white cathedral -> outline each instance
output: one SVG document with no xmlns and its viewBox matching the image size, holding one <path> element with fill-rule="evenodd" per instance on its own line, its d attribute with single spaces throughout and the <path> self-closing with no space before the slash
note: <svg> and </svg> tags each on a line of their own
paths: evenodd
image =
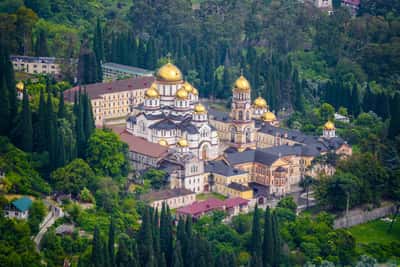
<svg viewBox="0 0 400 267">
<path fill-rule="evenodd" d="M 181 71 L 171 63 L 167 63 L 158 70 L 155 81 L 145 93 L 145 100 L 143 105 L 139 106 L 135 115 L 128 118 L 126 130 L 136 136 L 144 138 L 148 141 L 172 148 L 186 150 L 202 160 L 211 160 L 217 158 L 219 154 L 219 140 L 217 130 L 209 124 L 207 109 L 198 100 L 199 95 L 198 90 L 186 81 L 184 81 Z"/>
</svg>

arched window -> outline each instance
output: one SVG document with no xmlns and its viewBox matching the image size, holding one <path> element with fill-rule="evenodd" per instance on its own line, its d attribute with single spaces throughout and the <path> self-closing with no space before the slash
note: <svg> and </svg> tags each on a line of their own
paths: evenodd
<svg viewBox="0 0 400 267">
<path fill-rule="evenodd" d="M 243 120 L 243 111 L 239 111 L 238 114 L 238 120 Z"/>
<path fill-rule="evenodd" d="M 245 133 L 246 139 L 246 143 L 250 143 L 251 141 L 251 132 L 250 128 L 247 128 Z"/>
<path fill-rule="evenodd" d="M 250 113 L 248 110 L 246 113 L 246 120 L 250 120 Z"/>
<path fill-rule="evenodd" d="M 230 131 L 230 141 L 233 143 L 235 140 L 235 129 L 233 126 Z"/>
</svg>

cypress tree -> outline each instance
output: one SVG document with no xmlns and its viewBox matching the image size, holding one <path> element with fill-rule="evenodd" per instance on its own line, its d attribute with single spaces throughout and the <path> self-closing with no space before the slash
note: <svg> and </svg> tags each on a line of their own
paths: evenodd
<svg viewBox="0 0 400 267">
<path fill-rule="evenodd" d="M 375 108 L 375 103 L 376 103 L 375 99 L 375 95 L 372 91 L 369 84 L 367 84 L 365 95 L 364 95 L 362 107 L 365 112 L 373 111 L 377 110 Z"/>
<path fill-rule="evenodd" d="M 40 30 L 36 41 L 35 50 L 35 55 L 38 57 L 45 57 L 49 56 L 49 52 L 47 43 L 47 39 L 46 34 L 44 30 Z"/>
<path fill-rule="evenodd" d="M 88 42 L 86 39 L 82 44 L 80 50 L 78 61 L 78 75 L 77 73 L 79 83 L 82 84 L 87 84 L 94 83 L 100 80 L 98 68 L 100 67 L 98 64 L 95 53 L 89 48 Z"/>
<path fill-rule="evenodd" d="M 116 257 L 115 266 L 120 267 L 131 267 L 134 260 L 129 249 L 128 241 L 126 237 L 122 236 L 119 238 L 118 245 L 118 251 Z M 113 266 L 115 265 L 110 265 Z"/>
<path fill-rule="evenodd" d="M 85 91 L 81 96 L 81 101 L 83 108 L 83 129 L 85 138 L 84 139 L 84 140 L 85 145 L 87 141 L 90 137 L 94 130 L 94 122 L 92 112 L 91 103 L 89 98 L 86 92 L 86 88 L 85 87 Z"/>
<path fill-rule="evenodd" d="M 281 248 L 281 241 L 278 223 L 275 211 L 272 215 L 272 226 L 273 246 L 274 249 L 273 254 L 274 256 L 273 261 L 274 259 L 273 266 L 275 267 L 279 266 L 279 265 L 281 261 L 281 253 L 282 255 Z"/>
<path fill-rule="evenodd" d="M 272 227 L 272 223 L 271 212 L 269 207 L 267 207 L 265 214 L 264 230 L 263 251 L 263 266 L 266 267 L 273 267 L 274 259 L 274 241 Z"/>
<path fill-rule="evenodd" d="M 112 218 L 109 226 L 109 230 L 108 247 L 108 252 L 110 261 L 110 265 L 113 266 L 115 265 L 115 251 L 114 247 L 115 243 L 115 228 L 114 221 Z"/>
<path fill-rule="evenodd" d="M 37 136 L 37 151 L 40 152 L 47 150 L 47 140 L 46 129 L 47 125 L 46 120 L 47 115 L 46 104 L 43 90 L 41 90 L 40 93 L 39 107 L 38 114 L 38 124 L 36 138 Z"/>
<path fill-rule="evenodd" d="M 97 81 L 101 83 L 103 76 L 101 65 L 104 58 L 104 51 L 103 34 L 99 18 L 97 18 L 96 28 L 94 33 L 93 46 L 94 53 L 96 57 L 97 71 Z"/>
<path fill-rule="evenodd" d="M 57 134 L 56 121 L 55 114 L 53 110 L 52 99 L 50 91 L 49 90 L 46 106 L 46 135 L 47 145 L 48 143 L 47 149 L 49 153 L 50 164 L 52 169 L 54 169 L 56 165 L 56 148 Z"/>
<path fill-rule="evenodd" d="M 143 216 L 142 220 L 142 224 L 139 232 L 139 236 L 138 240 L 140 240 L 139 246 L 140 264 L 141 266 L 148 267 L 154 267 L 153 241 L 152 231 L 151 220 L 150 212 L 148 207 L 146 207 Z"/>
<path fill-rule="evenodd" d="M 0 103 L 2 104 L 6 104 L 6 108 L 9 112 L 8 119 L 9 123 L 4 127 L 9 127 L 9 131 L 13 128 L 13 124 L 18 114 L 16 85 L 14 73 L 13 66 L 9 57 L 8 49 L 0 45 L 0 86 L 4 86 L 2 83 L 2 79 L 6 80 L 5 81 L 5 88 L 7 89 L 7 92 L 3 94 L 8 97 L 8 103 Z"/>
<path fill-rule="evenodd" d="M 262 254 L 261 250 L 262 246 L 262 241 L 260 223 L 260 216 L 258 206 L 256 205 L 254 210 L 252 228 L 250 245 L 251 257 L 251 266 L 253 267 L 257 267 L 262 266 Z"/>
<path fill-rule="evenodd" d="M 176 244 L 173 257 L 173 263 L 172 267 L 184 267 L 184 265 L 182 255 L 182 251 L 180 243 L 180 241 L 177 241 Z"/>
<path fill-rule="evenodd" d="M 361 110 L 360 104 L 360 100 L 358 88 L 356 83 L 354 83 L 351 92 L 351 108 L 352 114 L 355 118 L 356 117 L 360 114 Z"/>
<path fill-rule="evenodd" d="M 137 62 L 139 66 L 140 67 L 145 68 L 146 66 L 146 48 L 143 40 L 139 39 L 138 41 L 139 43 L 137 55 Z"/>
<path fill-rule="evenodd" d="M 158 210 L 156 209 L 154 209 L 153 214 L 153 243 L 154 255 L 157 260 L 158 258 L 158 262 L 159 266 L 161 264 L 160 249 L 160 234 L 159 221 Z"/>
<path fill-rule="evenodd" d="M 24 151 L 31 152 L 32 152 L 33 146 L 33 135 L 32 120 L 32 116 L 29 101 L 29 96 L 26 90 L 27 89 L 24 89 L 23 96 L 23 109 L 22 113 L 23 121 L 24 128 L 23 126 L 23 131 L 21 143 L 21 147 Z"/>
<path fill-rule="evenodd" d="M 93 265 L 93 267 L 104 267 L 103 246 L 100 234 L 100 231 L 97 225 L 94 230 L 93 238 L 92 243 L 92 247 L 91 262 Z"/>
<path fill-rule="evenodd" d="M 400 131 L 400 115 L 399 117 L 400 111 L 400 93 L 396 92 L 393 97 L 390 104 L 390 121 L 389 125 L 388 134 L 390 138 L 394 138 L 399 135 Z"/>
<path fill-rule="evenodd" d="M 9 135 L 11 122 L 10 121 L 10 104 L 9 102 L 8 91 L 6 83 L 5 78 L 2 78 L 2 80 L 0 84 L 0 135 L 6 136 Z"/>
<path fill-rule="evenodd" d="M 57 133 L 58 132 L 57 136 L 56 149 L 56 154 L 54 155 L 55 159 L 55 168 L 57 168 L 61 167 L 65 165 L 67 161 L 66 150 L 65 137 L 63 131 L 60 129 L 56 129 Z"/>
<path fill-rule="evenodd" d="M 60 92 L 60 97 L 59 102 L 58 113 L 57 117 L 61 119 L 61 118 L 65 118 L 65 110 L 64 97 L 63 92 Z"/>
</svg>

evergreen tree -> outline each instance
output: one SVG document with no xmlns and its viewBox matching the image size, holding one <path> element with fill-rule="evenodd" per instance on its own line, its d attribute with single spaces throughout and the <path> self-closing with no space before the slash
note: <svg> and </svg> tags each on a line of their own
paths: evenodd
<svg viewBox="0 0 400 267">
<path fill-rule="evenodd" d="M 64 97 L 63 92 L 60 92 L 60 97 L 59 102 L 58 113 L 57 117 L 61 119 L 61 118 L 65 118 L 65 110 Z"/>
<path fill-rule="evenodd" d="M 356 83 L 354 83 L 351 92 L 351 111 L 353 116 L 356 117 L 360 114 L 361 110 L 360 103 L 359 91 Z"/>
<path fill-rule="evenodd" d="M 362 107 L 365 112 L 368 112 L 372 110 L 372 111 L 376 110 L 376 106 L 375 95 L 372 91 L 369 84 L 367 84 L 365 95 L 364 95 Z"/>
<path fill-rule="evenodd" d="M 118 244 L 118 251 L 115 258 L 115 265 L 111 265 L 113 266 L 122 267 L 131 267 L 133 266 L 133 262 L 134 260 L 130 250 L 127 238 L 125 236 L 121 236 L 119 239 Z"/>
<path fill-rule="evenodd" d="M 153 267 L 155 266 L 154 261 L 155 261 L 153 251 L 153 242 L 152 229 L 150 212 L 148 207 L 146 207 L 143 216 L 142 220 L 142 224 L 139 233 L 138 240 L 140 240 L 139 246 L 138 246 L 140 258 L 140 265 L 144 267 Z"/>
<path fill-rule="evenodd" d="M 273 260 L 274 260 L 272 266 L 277 267 L 280 265 L 281 259 L 281 253 L 282 255 L 281 248 L 281 241 L 278 223 L 275 211 L 272 215 L 272 226 L 273 246 L 274 249 L 273 254 L 274 255 Z"/>
<path fill-rule="evenodd" d="M 56 148 L 55 152 L 56 150 L 55 156 L 54 154 L 55 165 L 54 169 L 64 166 L 67 162 L 66 147 L 65 137 L 63 132 L 59 129 L 58 128 L 56 129 L 57 133 L 57 141 L 55 144 Z"/>
<path fill-rule="evenodd" d="M 46 104 L 43 90 L 41 90 L 40 93 L 39 107 L 38 114 L 38 122 L 37 129 L 36 127 L 37 132 L 36 136 L 37 140 L 36 142 L 37 146 L 36 150 L 39 152 L 43 152 L 43 151 L 47 150 L 47 140 L 46 130 L 47 124 L 46 119 L 47 115 Z"/>
<path fill-rule="evenodd" d="M 100 231 L 97 225 L 94 230 L 93 238 L 92 243 L 92 247 L 91 262 L 93 266 L 94 267 L 104 267 L 103 246 L 100 234 Z"/>
<path fill-rule="evenodd" d="M 115 265 L 115 251 L 114 247 L 115 243 L 115 228 L 114 221 L 112 218 L 109 226 L 109 230 L 108 247 L 108 252 L 110 261 L 110 265 L 113 266 Z"/>
<path fill-rule="evenodd" d="M 254 210 L 252 228 L 250 243 L 251 259 L 251 267 L 257 267 L 262 266 L 262 239 L 261 235 L 260 218 L 259 210 L 257 205 L 256 205 Z"/>
<path fill-rule="evenodd" d="M 98 68 L 100 67 L 98 64 L 95 53 L 89 48 L 88 41 L 86 40 L 82 43 L 81 47 L 78 60 L 78 82 L 81 84 L 88 84 L 97 82 L 101 80 L 101 77 L 99 77 L 99 72 Z"/>
<path fill-rule="evenodd" d="M 24 151 L 28 152 L 32 152 L 33 142 L 32 116 L 29 101 L 29 96 L 27 93 L 26 89 L 24 89 L 23 94 L 23 105 L 21 113 L 19 115 L 18 122 L 17 126 L 13 129 L 13 135 L 15 138 L 18 147 L 19 147 Z"/>
<path fill-rule="evenodd" d="M 56 158 L 57 148 L 56 144 L 57 140 L 57 135 L 56 118 L 53 109 L 52 99 L 50 91 L 49 90 L 48 94 L 46 106 L 46 131 L 47 149 L 49 154 L 49 158 L 51 167 L 51 169 L 55 169 L 56 163 Z"/>
<path fill-rule="evenodd" d="M 10 130 L 11 121 L 10 120 L 10 106 L 8 94 L 8 90 L 6 82 L 4 76 L 0 84 L 0 135 L 6 136 L 9 134 Z"/>
<path fill-rule="evenodd" d="M 266 267 L 274 267 L 274 261 L 275 263 L 274 256 L 274 240 L 272 227 L 272 223 L 271 212 L 269 207 L 268 206 L 265 213 L 264 232 L 264 238 L 262 247 L 263 251 L 263 266 Z"/>
<path fill-rule="evenodd" d="M 179 241 L 177 241 L 176 244 L 173 257 L 173 267 L 184 267 L 184 265 L 182 255 L 182 251 L 181 246 Z"/>
<path fill-rule="evenodd" d="M 35 50 L 35 55 L 38 57 L 45 57 L 49 56 L 49 52 L 48 47 L 46 34 L 44 30 L 40 30 L 36 41 Z"/>
<path fill-rule="evenodd" d="M 8 91 L 1 94 L 8 97 L 8 103 L 4 102 L 0 104 L 5 104 L 4 110 L 8 110 L 8 124 L 3 125 L 2 127 L 9 127 L 8 132 L 13 128 L 13 124 L 15 121 L 18 114 L 17 105 L 17 96 L 15 79 L 14 74 L 13 66 L 10 59 L 8 50 L 0 43 L 0 86 L 5 86 L 4 88 Z M 4 78 L 5 85 L 3 85 L 3 80 Z"/>
<path fill-rule="evenodd" d="M 91 103 L 85 88 L 85 92 L 81 95 L 80 103 L 81 103 L 80 107 L 83 108 L 83 115 L 82 113 L 83 118 L 82 119 L 83 123 L 84 139 L 84 143 L 86 144 L 88 139 L 89 139 L 94 130 L 94 122 L 93 118 L 92 111 Z"/>
<path fill-rule="evenodd" d="M 394 138 L 400 134 L 400 115 L 399 117 L 400 111 L 400 93 L 396 92 L 393 97 L 390 104 L 390 121 L 389 125 L 388 134 L 390 138 Z"/>
<path fill-rule="evenodd" d="M 97 18 L 96 28 L 94 33 L 93 46 L 94 53 L 96 57 L 97 71 L 97 81 L 100 82 L 102 81 L 103 75 L 101 66 L 102 62 L 104 59 L 104 49 L 103 36 L 103 32 L 101 27 L 100 20 L 101 19 Z"/>
</svg>

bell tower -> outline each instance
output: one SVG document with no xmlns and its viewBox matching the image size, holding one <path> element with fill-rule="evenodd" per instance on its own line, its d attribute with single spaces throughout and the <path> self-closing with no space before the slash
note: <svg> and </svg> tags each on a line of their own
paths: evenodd
<svg viewBox="0 0 400 267">
<path fill-rule="evenodd" d="M 232 119 L 231 129 L 230 130 L 231 136 L 230 140 L 233 146 L 237 148 L 240 152 L 248 148 L 255 148 L 254 133 L 254 122 L 252 119 L 252 114 L 253 112 L 251 104 L 251 87 L 247 79 L 242 75 L 235 81 L 233 90 L 233 94 L 231 111 L 230 115 Z"/>
</svg>

